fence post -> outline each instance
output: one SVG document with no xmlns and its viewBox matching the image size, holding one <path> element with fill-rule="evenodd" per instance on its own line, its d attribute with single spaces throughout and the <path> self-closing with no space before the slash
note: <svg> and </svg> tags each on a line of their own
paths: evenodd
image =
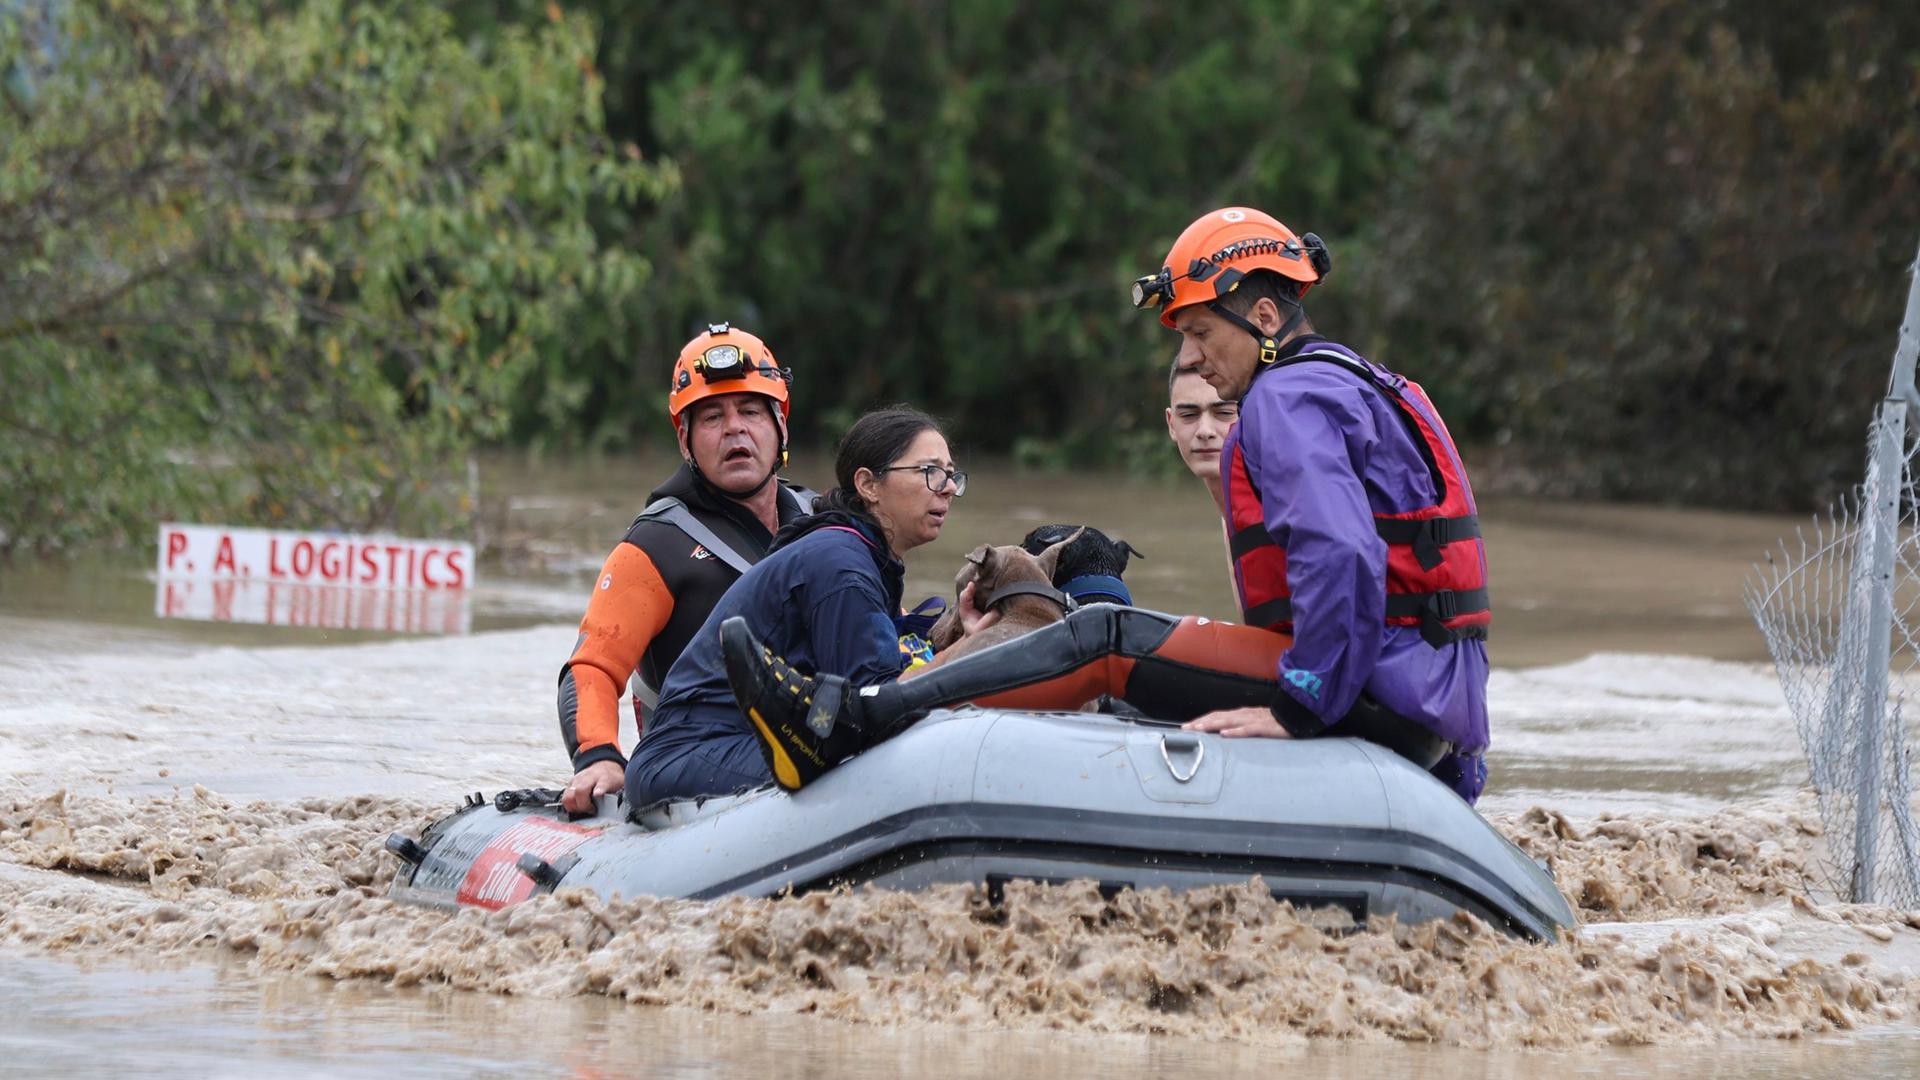
<svg viewBox="0 0 1920 1080">
<path fill-rule="evenodd" d="M 1907 404 L 1904 397 L 1888 397 L 1881 407 L 1873 457 L 1866 486 L 1863 524 L 1867 531 L 1860 555 L 1866 565 L 1863 586 L 1868 595 L 1864 665 L 1857 748 L 1858 778 L 1855 807 L 1854 870 L 1849 899 L 1857 903 L 1873 903 L 1877 856 L 1891 637 L 1891 603 L 1894 551 L 1899 519 Z"/>
<path fill-rule="evenodd" d="M 1854 865 L 1849 898 L 1858 903 L 1874 902 L 1883 767 L 1890 748 L 1904 744 L 1904 731 L 1888 731 L 1888 680 L 1891 663 L 1892 607 L 1894 556 L 1905 489 L 1905 437 L 1908 402 L 1920 399 L 1915 390 L 1916 359 L 1920 356 L 1920 260 L 1918 256 L 1911 272 L 1909 298 L 1898 341 L 1886 399 L 1881 406 L 1875 447 L 1864 494 L 1864 526 L 1868 531 L 1860 553 L 1866 563 L 1864 581 L 1857 581 L 1869 594 L 1865 663 L 1857 753 L 1859 772 L 1855 806 Z"/>
</svg>

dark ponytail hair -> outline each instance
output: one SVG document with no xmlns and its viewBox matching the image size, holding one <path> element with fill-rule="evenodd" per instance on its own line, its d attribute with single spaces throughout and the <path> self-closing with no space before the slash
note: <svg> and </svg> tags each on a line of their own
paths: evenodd
<svg viewBox="0 0 1920 1080">
<path fill-rule="evenodd" d="M 856 421 L 840 440 L 836 453 L 835 472 L 836 486 L 817 500 L 815 511 L 840 511 L 861 519 L 880 531 L 879 524 L 855 485 L 855 476 L 862 467 L 876 473 L 899 459 L 918 436 L 928 430 L 944 434 L 935 418 L 910 407 L 896 406 L 869 412 Z"/>
</svg>

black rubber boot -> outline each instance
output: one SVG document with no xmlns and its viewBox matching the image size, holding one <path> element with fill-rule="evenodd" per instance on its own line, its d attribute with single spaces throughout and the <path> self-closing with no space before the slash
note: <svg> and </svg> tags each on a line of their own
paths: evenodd
<svg viewBox="0 0 1920 1080">
<path fill-rule="evenodd" d="M 871 745 L 858 718 L 859 705 L 843 677 L 803 675 L 774 654 L 752 632 L 743 617 L 725 619 L 720 627 L 723 655 L 731 687 L 742 711 L 760 738 L 761 751 L 777 784 L 790 792 L 800 789 L 837 764 Z"/>
</svg>

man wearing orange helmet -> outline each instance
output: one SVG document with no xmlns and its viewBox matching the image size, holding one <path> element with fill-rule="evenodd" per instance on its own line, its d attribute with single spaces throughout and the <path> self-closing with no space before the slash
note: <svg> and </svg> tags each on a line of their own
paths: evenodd
<svg viewBox="0 0 1920 1080">
<path fill-rule="evenodd" d="M 664 676 L 726 589 L 765 554 L 777 529 L 811 509 L 811 495 L 776 478 L 787 457 L 790 371 L 781 367 L 760 337 L 717 323 L 685 345 L 675 363 L 668 393 L 668 408 L 684 464 L 650 494 L 648 504 L 607 559 L 598 577 L 572 654 L 561 672 L 558 704 L 561 730 L 576 773 L 561 799 L 575 813 L 591 810 L 595 797 L 622 789 L 626 763 L 618 741 L 620 690 L 632 679 L 637 727 L 642 725 Z"/>
<path fill-rule="evenodd" d="M 1301 300 L 1332 268 L 1326 246 L 1312 233 L 1299 236 L 1260 210 L 1232 206 L 1198 218 L 1176 241 L 1160 271 L 1134 284 L 1135 306 L 1158 308 L 1162 322 L 1182 335 L 1177 367 L 1197 373 L 1241 411 L 1222 451 L 1223 496 L 1235 582 L 1245 622 L 1292 638 L 1277 664 L 1278 689 L 1267 714 L 1223 713 L 1192 720 L 1193 730 L 1299 737 L 1348 734 L 1358 717 L 1392 716 L 1433 734 L 1447 751 L 1430 769 L 1471 802 L 1485 782 L 1488 596 L 1486 564 L 1474 500 L 1460 457 L 1437 411 L 1418 385 L 1315 333 Z"/>
<path fill-rule="evenodd" d="M 1060 709 L 1109 693 L 1153 716 L 1228 736 L 1355 736 L 1381 743 L 1429 770 L 1471 802 L 1484 785 L 1487 596 L 1485 562 L 1473 500 L 1459 457 L 1436 411 L 1418 386 L 1313 333 L 1300 301 L 1330 271 L 1330 258 L 1318 236 L 1298 236 L 1260 211 L 1233 206 L 1204 216 L 1181 234 L 1160 271 L 1135 283 L 1135 305 L 1160 308 L 1162 321 L 1183 336 L 1176 370 L 1191 369 L 1241 410 L 1222 451 L 1223 503 L 1244 626 L 1110 605 L 1086 606 L 1011 643 L 946 663 L 911 681 L 851 688 L 832 675 L 808 675 L 771 653 L 743 627 L 721 626 L 729 677 L 741 708 L 759 713 L 768 759 L 792 762 L 782 786 L 799 787 L 853 753 L 893 736 L 932 709 L 968 701 L 987 707 Z"/>
</svg>

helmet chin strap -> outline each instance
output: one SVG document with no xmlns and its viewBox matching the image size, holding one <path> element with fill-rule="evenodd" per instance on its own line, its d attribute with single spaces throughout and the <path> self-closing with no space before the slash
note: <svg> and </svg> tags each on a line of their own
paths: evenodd
<svg viewBox="0 0 1920 1080">
<path fill-rule="evenodd" d="M 1243 316 L 1228 310 L 1220 301 L 1213 301 L 1207 305 L 1214 313 L 1244 330 L 1258 341 L 1260 351 L 1259 364 L 1263 366 L 1274 363 L 1278 358 L 1279 348 L 1304 318 L 1304 307 L 1298 301 L 1281 301 L 1293 309 L 1276 334 L 1268 335 L 1255 324 Z"/>
</svg>

